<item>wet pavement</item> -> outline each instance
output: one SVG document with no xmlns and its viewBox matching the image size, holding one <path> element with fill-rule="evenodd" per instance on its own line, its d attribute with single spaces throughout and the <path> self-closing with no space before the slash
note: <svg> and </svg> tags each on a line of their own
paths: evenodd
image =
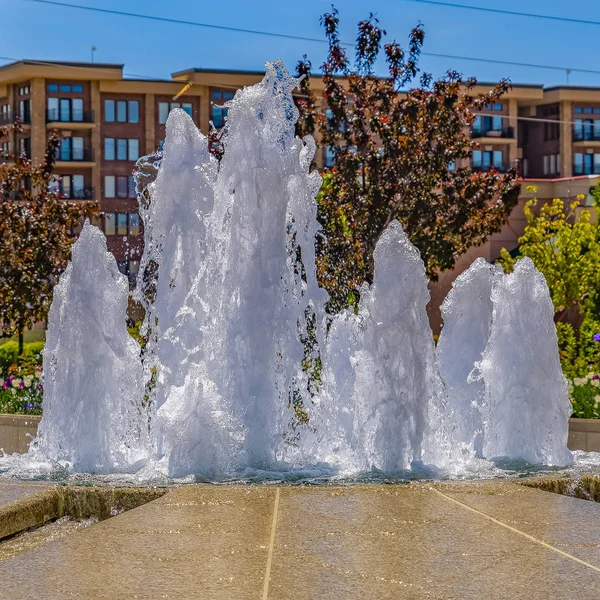
<svg viewBox="0 0 600 600">
<path fill-rule="evenodd" d="M 13 600 L 36 598 L 118 599 L 135 598 L 300 600 L 311 599 L 495 599 L 600 598 L 600 505 L 506 482 L 477 482 L 452 484 L 372 485 L 307 487 L 291 486 L 181 486 L 159 499 L 0 563 L 0 598 Z"/>
</svg>

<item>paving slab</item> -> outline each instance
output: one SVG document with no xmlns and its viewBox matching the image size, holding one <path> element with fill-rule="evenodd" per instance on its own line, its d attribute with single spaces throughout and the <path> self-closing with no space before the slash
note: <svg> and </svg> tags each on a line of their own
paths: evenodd
<svg viewBox="0 0 600 600">
<path fill-rule="evenodd" d="M 59 599 L 177 598 L 285 600 L 322 599 L 501 599 L 600 598 L 600 505 L 521 486 L 513 482 L 498 484 L 494 482 L 444 485 L 266 486 L 182 486 L 157 500 L 0 563 L 0 597 L 14 600 L 34 598 Z"/>
<path fill-rule="evenodd" d="M 0 509 L 8 505 L 21 500 L 38 493 L 52 489 L 55 485 L 42 482 L 29 482 L 7 481 L 0 481 Z"/>
</svg>

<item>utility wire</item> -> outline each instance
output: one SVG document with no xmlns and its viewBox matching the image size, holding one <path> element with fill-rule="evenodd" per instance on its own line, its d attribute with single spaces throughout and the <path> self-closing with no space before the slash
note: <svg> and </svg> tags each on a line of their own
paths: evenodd
<svg viewBox="0 0 600 600">
<path fill-rule="evenodd" d="M 52 0 L 29 0 L 30 2 L 96 12 L 121 16 L 199 27 L 280 38 L 321 43 L 327 43 L 326 39 L 303 36 L 217 25 L 186 20 L 169 18 L 94 7 L 85 6 Z M 551 70 L 570 73 L 580 73 L 596 75 L 600 75 L 600 70 L 563 67 L 552 65 L 543 65 L 512 61 L 453 55 L 440 53 L 422 52 L 423 56 L 484 63 Z M 448 4 L 431 0 L 405 0 L 416 2 L 424 2 L 462 8 L 478 8 L 459 5 Z M 343 46 L 351 47 L 355 44 L 348 42 L 341 42 Z M 535 15 L 528 15 L 522 14 L 526 16 L 537 16 Z M 481 8 L 479 10 L 489 10 Z"/>
<path fill-rule="evenodd" d="M 600 25 L 600 21 L 567 17 L 562 17 L 544 14 L 528 13 L 516 11 L 476 6 L 466 5 L 435 0 L 402 0 L 409 2 L 447 7 L 452 8 L 462 9 L 506 15 L 549 20 L 588 25 Z"/>
<path fill-rule="evenodd" d="M 501 116 L 505 119 L 512 119 L 524 121 L 543 123 L 564 123 L 572 125 L 576 125 L 575 121 L 533 117 L 527 117 L 516 115 L 511 116 L 503 115 L 499 115 L 496 113 L 477 112 L 474 114 L 481 116 L 487 116 L 494 117 Z M 64 64 L 45 61 L 38 61 L 26 59 L 29 63 L 38 64 L 44 66 L 56 66 L 63 67 Z M 18 59 L 10 57 L 0 56 L 0 60 L 6 60 L 16 62 L 20 61 Z M 138 78 L 156 79 L 156 78 L 139 75 L 128 74 L 129 76 L 140 77 Z M 87 69 L 89 67 L 80 67 L 73 64 L 73 68 Z M 182 83 L 174 81 L 173 83 Z"/>
<path fill-rule="evenodd" d="M 16 62 L 25 61 L 29 63 L 44 66 L 54 66 L 63 67 L 66 65 L 64 63 L 55 62 L 49 61 L 26 59 L 19 59 L 11 57 L 0 56 L 0 60 L 7 61 Z M 166 80 L 163 78 L 141 75 L 130 73 L 125 73 L 124 71 L 123 75 L 128 77 L 132 77 L 141 79 L 154 80 L 159 79 L 159 80 L 171 82 L 171 80 Z M 68 68 L 89 69 L 89 67 L 80 66 L 70 64 Z M 180 81 L 175 83 L 181 83 Z"/>
</svg>

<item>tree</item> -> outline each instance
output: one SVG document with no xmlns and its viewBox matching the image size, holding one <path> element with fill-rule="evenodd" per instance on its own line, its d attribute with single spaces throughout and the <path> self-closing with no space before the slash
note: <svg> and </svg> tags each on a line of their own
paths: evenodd
<svg viewBox="0 0 600 600">
<path fill-rule="evenodd" d="M 598 369 L 599 345 L 594 336 L 600 332 L 600 230 L 597 224 L 592 223 L 590 211 L 584 210 L 576 214 L 579 200 L 567 206 L 563 200 L 557 199 L 538 208 L 536 199 L 528 202 L 524 209 L 527 225 L 523 234 L 519 239 L 519 254 L 531 258 L 546 279 L 554 306 L 563 372 L 570 377 L 584 375 L 593 368 Z M 518 257 L 511 255 L 503 248 L 500 261 L 505 271 L 511 272 Z"/>
<path fill-rule="evenodd" d="M 70 247 L 75 238 L 73 232 L 81 225 L 83 218 L 97 214 L 97 205 L 88 201 L 80 202 L 63 199 L 59 193 L 51 189 L 56 151 L 60 140 L 56 134 L 50 134 L 44 160 L 41 164 L 36 164 L 23 154 L 15 155 L 3 152 L 0 156 L 0 337 L 19 336 L 19 356 L 23 350 L 23 333 L 37 322 L 45 320 L 52 300 L 52 289 L 70 257 Z M 23 129 L 19 121 L 11 125 L 0 128 L 0 138 L 21 133 Z"/>
<path fill-rule="evenodd" d="M 505 79 L 486 94 L 473 94 L 476 79 L 465 79 L 454 71 L 435 82 L 430 74 L 422 73 L 416 87 L 403 94 L 399 91 L 417 80 L 419 58 L 424 38 L 423 28 L 419 25 L 411 31 L 407 53 L 394 40 L 382 47 L 389 74 L 383 78 L 374 76 L 374 66 L 381 53 L 383 32 L 374 15 L 359 23 L 354 67 L 339 40 L 337 10 L 321 17 L 330 50 L 322 67 L 325 105 L 322 109 L 311 91 L 309 76 L 312 64 L 306 57 L 298 63 L 297 74 L 305 76 L 300 85 L 298 134 L 315 134 L 334 153 L 334 165 L 318 199 L 320 220 L 326 237 L 318 246 L 318 270 L 320 282 L 330 293 L 330 310 L 336 310 L 356 300 L 358 287 L 373 277 L 373 252 L 380 235 L 392 220 L 399 218 L 412 242 L 420 250 L 429 277 L 435 281 L 439 271 L 452 268 L 458 255 L 486 241 L 489 235 L 500 230 L 518 200 L 517 171 L 475 173 L 469 168 L 458 167 L 458 163 L 469 158 L 474 145 L 469 132 L 477 111 L 498 100 L 510 87 Z"/>
</svg>

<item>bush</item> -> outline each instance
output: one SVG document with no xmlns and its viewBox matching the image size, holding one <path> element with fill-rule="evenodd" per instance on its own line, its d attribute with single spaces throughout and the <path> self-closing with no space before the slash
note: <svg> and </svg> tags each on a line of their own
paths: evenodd
<svg viewBox="0 0 600 600">
<path fill-rule="evenodd" d="M 0 413 L 15 414 L 35 414 L 40 415 L 42 411 L 43 385 L 41 379 L 41 369 L 37 366 L 32 374 L 20 376 L 11 375 L 0 375 Z"/>
<path fill-rule="evenodd" d="M 41 353 L 44 347 L 44 341 L 38 341 L 25 343 L 23 353 L 19 358 L 18 354 L 18 342 L 12 340 L 0 345 L 0 369 L 5 376 L 13 365 L 19 366 L 19 372 L 24 375 L 33 374 L 36 366 L 42 363 L 42 358 Z"/>
<path fill-rule="evenodd" d="M 600 376 L 591 372 L 582 377 L 575 377 L 569 381 L 569 391 L 571 400 L 573 407 L 573 417 L 582 418 L 600 418 Z"/>
</svg>

